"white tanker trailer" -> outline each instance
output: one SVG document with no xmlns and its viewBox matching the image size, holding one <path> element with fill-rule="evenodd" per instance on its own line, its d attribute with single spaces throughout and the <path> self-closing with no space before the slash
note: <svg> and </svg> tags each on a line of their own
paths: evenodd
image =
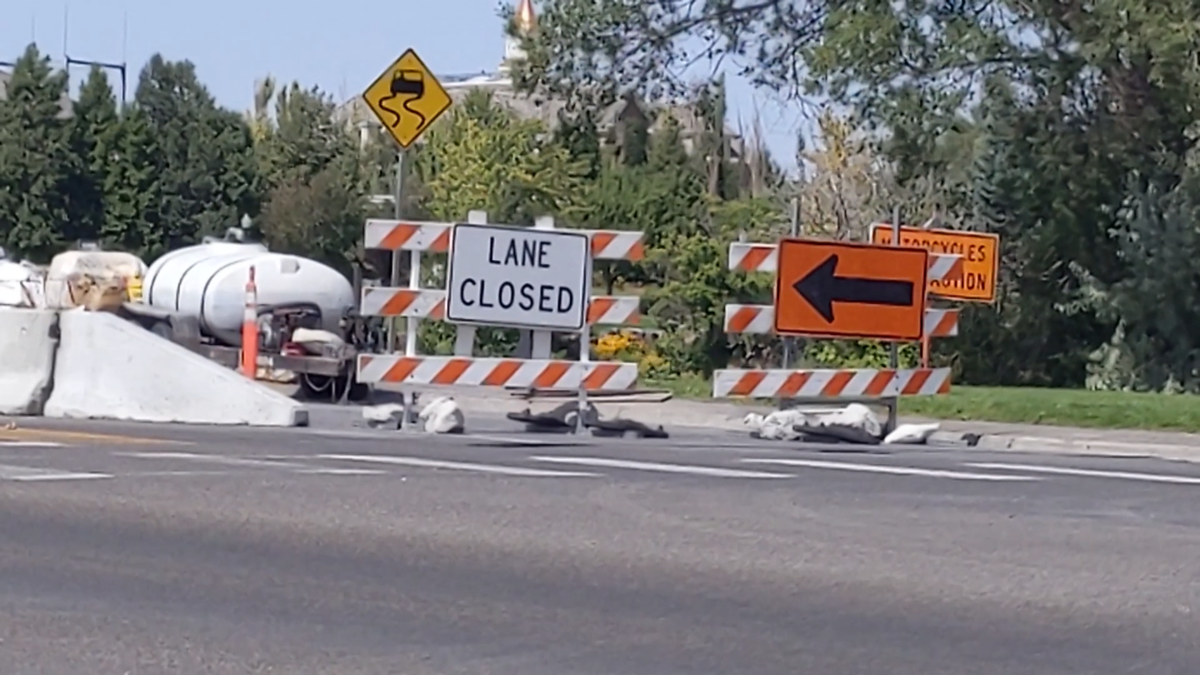
<svg viewBox="0 0 1200 675">
<path fill-rule="evenodd" d="M 231 229 L 224 239 L 207 238 L 203 243 L 169 252 L 151 263 L 142 282 L 141 302 L 125 305 L 145 327 L 235 369 L 240 357 L 247 284 L 253 267 L 257 294 L 260 368 L 296 372 L 304 395 L 321 395 L 334 399 L 358 399 L 369 395 L 366 388 L 354 382 L 355 362 L 358 351 L 376 351 L 381 338 L 376 327 L 369 326 L 357 314 L 353 284 L 333 268 L 308 258 L 272 252 L 263 244 L 242 242 L 239 229 Z M 325 330 L 338 336 L 329 343 L 297 345 L 291 338 L 297 328 Z"/>
<path fill-rule="evenodd" d="M 240 346 L 247 284 L 251 268 L 254 268 L 258 305 L 265 308 L 307 306 L 315 310 L 316 327 L 338 334 L 343 316 L 355 306 L 351 283 L 334 269 L 312 260 L 268 251 L 262 244 L 217 241 L 175 250 L 162 256 L 149 267 L 142 284 L 143 302 L 148 306 L 196 318 L 202 334 L 228 346 Z"/>
</svg>

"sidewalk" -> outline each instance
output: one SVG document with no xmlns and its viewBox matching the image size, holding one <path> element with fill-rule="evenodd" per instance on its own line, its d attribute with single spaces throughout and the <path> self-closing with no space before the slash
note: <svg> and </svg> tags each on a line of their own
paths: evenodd
<svg viewBox="0 0 1200 675">
<path fill-rule="evenodd" d="M 976 448 L 987 450 L 1006 450 L 1020 452 L 1039 452 L 1073 454 L 1091 454 L 1113 456 L 1150 456 L 1183 461 L 1200 462 L 1200 435 L 1180 432 L 1093 429 L 1055 426 L 985 422 L 941 421 L 941 430 L 935 436 L 935 440 L 957 442 L 966 433 L 981 434 Z"/>
</svg>

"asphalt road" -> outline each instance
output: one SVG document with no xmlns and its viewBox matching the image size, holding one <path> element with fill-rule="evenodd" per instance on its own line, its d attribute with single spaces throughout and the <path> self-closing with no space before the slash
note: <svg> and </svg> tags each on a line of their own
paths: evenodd
<svg viewBox="0 0 1200 675">
<path fill-rule="evenodd" d="M 0 667 L 5 675 L 162 673 L 664 675 L 689 673 L 950 675 L 1200 672 L 1200 466 L 1150 460 L 992 454 L 961 450 L 907 448 L 877 453 L 820 452 L 821 448 L 760 444 L 732 435 L 661 442 L 543 440 L 544 446 L 522 446 L 523 436 L 437 439 L 376 432 L 182 430 L 94 424 L 0 433 Z"/>
</svg>

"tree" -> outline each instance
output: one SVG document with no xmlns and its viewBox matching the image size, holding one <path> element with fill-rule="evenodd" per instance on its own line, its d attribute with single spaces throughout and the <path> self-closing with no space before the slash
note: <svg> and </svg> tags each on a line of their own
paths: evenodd
<svg viewBox="0 0 1200 675">
<path fill-rule="evenodd" d="M 77 201 L 72 189 L 81 182 L 83 167 L 73 151 L 71 125 L 63 106 L 67 89 L 67 74 L 51 70 L 48 57 L 42 56 L 35 45 L 30 44 L 16 63 L 7 86 L 7 98 L 0 103 L 0 243 L 12 256 L 25 256 L 37 262 L 47 262 L 67 242 L 78 238 L 80 217 L 86 217 L 86 205 Z"/>
<path fill-rule="evenodd" d="M 203 235 L 216 234 L 238 223 L 243 214 L 254 214 L 258 212 L 259 190 L 250 129 L 239 114 L 218 108 L 209 92 L 197 79 L 194 66 L 188 61 L 170 62 L 155 54 L 143 69 L 135 95 L 135 103 L 156 142 L 154 195 L 147 221 L 150 226 L 144 248 L 148 256 L 197 242 Z"/>
<path fill-rule="evenodd" d="M 1115 283 L 1105 284 L 1085 274 L 1079 302 L 1116 325 L 1109 340 L 1089 356 L 1087 385 L 1091 388 L 1200 393 L 1200 277 L 1193 262 L 1200 253 L 1200 232 L 1196 227 L 1200 214 L 1200 157 L 1193 151 L 1181 184 L 1168 191 L 1154 185 L 1135 193 L 1120 213 L 1119 225 L 1113 231 L 1122 256 L 1128 267 L 1128 274 Z"/>
<path fill-rule="evenodd" d="M 265 239 L 273 249 L 311 257 L 349 273 L 349 264 L 359 257 L 358 244 L 361 237 L 364 215 L 363 195 L 368 183 L 368 175 L 354 140 L 344 128 L 333 121 L 333 101 L 318 89 L 303 89 L 297 82 L 275 94 L 273 80 L 267 77 L 256 98 L 255 131 L 255 153 L 261 178 L 267 190 L 260 226 Z M 264 110 L 273 96 L 275 105 L 274 118 L 267 117 Z"/>
<path fill-rule="evenodd" d="M 600 173 L 603 159 L 600 136 L 594 113 L 591 109 L 583 111 L 576 119 L 566 114 L 560 115 L 553 136 L 555 143 L 567 150 L 572 160 L 580 163 L 586 168 L 580 177 L 586 181 L 595 181 Z"/>
<path fill-rule="evenodd" d="M 105 183 L 110 172 L 119 172 L 120 157 L 111 153 L 120 123 L 115 96 L 104 70 L 94 65 L 81 87 L 78 99 L 73 106 L 72 129 L 73 152 L 82 161 L 83 169 L 72 188 L 78 204 L 79 218 L 77 226 L 81 239 L 100 240 L 105 229 Z"/>
<path fill-rule="evenodd" d="M 100 135 L 98 145 L 100 152 L 106 159 L 103 174 L 104 212 L 99 236 L 104 246 L 131 252 L 149 260 L 165 250 L 156 217 L 158 206 L 156 202 L 161 187 L 159 183 L 159 165 L 161 154 L 153 127 L 145 112 L 134 106 L 124 114 L 111 132 Z"/>
<path fill-rule="evenodd" d="M 682 76 L 699 55 L 719 60 L 724 56 L 743 57 L 738 71 L 760 83 L 781 91 L 796 91 L 803 81 L 805 48 L 820 38 L 832 5 L 851 4 L 827 0 L 767 0 L 745 4 L 719 0 L 645 2 L 641 0 L 546 0 L 541 6 L 537 32 L 524 38 L 527 59 L 517 69 L 517 83 L 524 89 L 544 89 L 567 97 L 581 107 L 609 104 L 625 92 L 640 91 L 655 99 L 669 92 L 680 93 L 687 87 Z"/>
<path fill-rule="evenodd" d="M 586 165 L 572 158 L 567 149 L 545 139 L 545 130 L 539 122 L 518 120 L 510 111 L 495 104 L 487 94 L 473 91 L 464 103 L 456 107 L 447 120 L 429 129 L 427 143 L 415 157 L 415 170 L 427 193 L 426 207 L 435 218 L 453 221 L 462 220 L 470 210 L 485 209 L 494 222 L 528 224 L 538 215 L 563 216 L 580 198 Z"/>
</svg>

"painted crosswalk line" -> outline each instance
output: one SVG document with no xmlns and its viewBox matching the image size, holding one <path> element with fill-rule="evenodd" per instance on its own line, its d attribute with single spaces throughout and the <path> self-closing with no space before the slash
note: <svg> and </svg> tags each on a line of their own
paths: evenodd
<svg viewBox="0 0 1200 675">
<path fill-rule="evenodd" d="M 171 459 L 238 467 L 273 469 L 280 469 L 299 474 L 328 475 L 380 475 L 387 472 L 377 470 L 361 469 L 327 468 L 285 461 L 263 460 L 194 453 L 174 452 L 147 452 L 145 453 L 120 453 L 121 456 L 143 459 Z"/>
<path fill-rule="evenodd" d="M 44 441 L 0 441 L 0 448 L 41 448 L 64 447 L 64 445 L 60 443 Z"/>
<path fill-rule="evenodd" d="M 595 473 L 556 471 L 486 464 L 424 459 L 415 457 L 376 455 L 323 454 L 318 456 L 322 459 L 374 463 L 422 468 L 456 470 L 519 477 L 597 477 Z"/>
<path fill-rule="evenodd" d="M 1200 477 L 1194 477 L 1165 474 L 1154 474 L 1138 472 L 1113 471 L 1039 465 L 996 463 L 967 463 L 966 466 L 985 469 L 1012 471 L 1022 471 L 1034 473 L 1086 477 L 1119 479 L 1160 483 L 1200 485 Z"/>
<path fill-rule="evenodd" d="M 857 472 L 967 480 L 1002 482 L 1035 481 L 1042 480 L 1038 477 L 991 474 L 900 466 L 868 464 L 799 459 L 745 459 L 741 461 L 749 463 Z"/>
<path fill-rule="evenodd" d="M 630 470 L 727 478 L 763 479 L 776 478 L 793 478 L 793 474 L 753 471 L 694 465 L 623 460 L 604 458 L 561 456 L 532 456 L 531 460 L 542 462 L 584 466 L 600 468 L 626 469 Z"/>
<path fill-rule="evenodd" d="M 23 482 L 37 482 L 108 479 L 114 478 L 112 474 L 68 471 L 10 465 L 0 465 L 0 480 Z"/>
</svg>

